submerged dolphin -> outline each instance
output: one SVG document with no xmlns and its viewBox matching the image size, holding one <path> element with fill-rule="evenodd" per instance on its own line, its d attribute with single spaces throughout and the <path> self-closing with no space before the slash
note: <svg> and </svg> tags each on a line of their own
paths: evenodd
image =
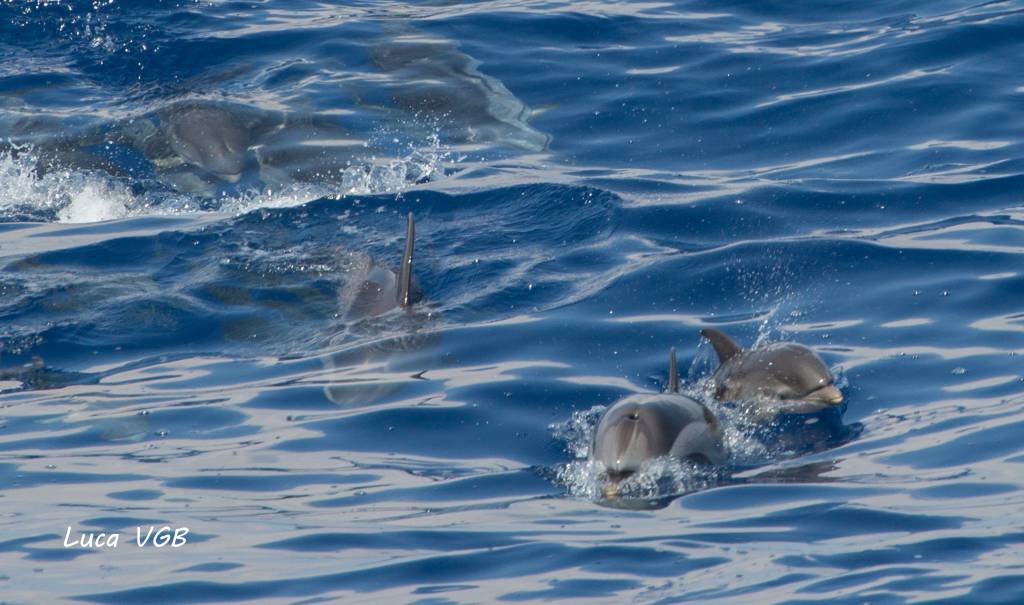
<svg viewBox="0 0 1024 605">
<path fill-rule="evenodd" d="M 0 120 L 0 134 L 9 133 L 14 144 L 0 145 L 0 154 L 9 146 L 18 154 L 19 145 L 27 147 L 38 160 L 40 174 L 59 169 L 81 172 L 98 171 L 143 185 L 151 178 L 181 193 L 213 197 L 219 193 L 268 187 L 275 190 L 299 182 L 331 184 L 328 177 L 367 152 L 362 141 L 342 125 L 336 116 L 274 110 L 224 100 L 192 99 L 175 101 L 114 121 L 92 121 L 84 124 L 63 126 L 54 118 Z"/>
<path fill-rule="evenodd" d="M 407 216 L 407 226 L 405 248 L 400 267 L 396 270 L 383 265 L 365 254 L 354 255 L 348 266 L 350 277 L 340 296 L 343 316 L 351 322 L 381 315 L 395 308 L 408 308 L 418 300 L 418 294 L 415 290 L 412 278 L 412 269 L 415 234 L 415 217 L 411 211 Z"/>
<path fill-rule="evenodd" d="M 744 350 L 723 332 L 712 328 L 704 328 L 700 333 L 712 343 L 720 363 L 711 378 L 715 398 L 724 401 L 755 401 L 770 410 L 789 413 L 813 413 L 842 403 L 843 395 L 835 385 L 833 376 L 819 356 L 808 347 L 793 342 L 777 342 L 749 351 Z"/>
<path fill-rule="evenodd" d="M 400 267 L 392 268 L 363 253 L 349 255 L 344 261 L 349 277 L 339 295 L 340 316 L 348 322 L 361 325 L 360 331 L 373 333 L 387 321 L 388 327 L 396 322 L 409 328 L 407 333 L 353 349 L 347 349 L 322 357 L 323 364 L 333 375 L 334 381 L 324 386 L 324 394 L 332 402 L 345 405 L 369 403 L 392 391 L 394 385 L 363 378 L 365 370 L 381 363 L 381 359 L 393 351 L 419 347 L 432 338 L 432 333 L 418 331 L 430 314 L 423 315 L 413 312 L 413 306 L 422 299 L 413 277 L 413 265 L 415 230 L 415 218 L 411 211 L 408 215 L 405 247 Z M 400 317 L 388 314 L 397 308 L 408 311 Z"/>
<path fill-rule="evenodd" d="M 150 114 L 129 119 L 117 125 L 107 137 L 111 141 L 136 149 L 150 162 L 162 179 L 182 192 L 210 194 L 222 183 L 238 183 L 246 173 L 261 174 L 261 166 L 255 149 L 266 136 L 286 126 L 285 115 L 239 104 L 201 100 L 172 102 Z"/>
<path fill-rule="evenodd" d="M 723 442 L 723 433 L 718 421 L 709 409 L 699 402 L 678 392 L 679 382 L 676 366 L 675 349 L 670 352 L 669 392 L 665 393 L 631 395 L 616 402 L 602 416 L 596 429 L 589 453 L 589 460 L 602 463 L 612 483 L 616 483 L 638 471 L 646 461 L 665 456 L 716 464 L 724 463 L 730 454 Z M 613 486 L 610 493 L 616 493 Z"/>
<path fill-rule="evenodd" d="M 396 36 L 387 44 L 371 48 L 369 52 L 372 63 L 389 77 L 383 85 L 390 94 L 392 102 L 406 111 L 441 122 L 459 142 L 505 144 L 531 151 L 541 151 L 549 147 L 550 137 L 527 124 L 533 112 L 500 81 L 481 72 L 479 61 L 459 51 L 451 41 L 417 35 Z"/>
<path fill-rule="evenodd" d="M 245 123 L 239 113 L 230 111 L 225 107 L 206 103 L 191 102 L 165 108 L 158 113 L 170 148 L 184 161 L 230 182 L 237 182 L 246 166 L 248 152 L 255 142 L 255 136 L 259 133 L 249 124 Z"/>
</svg>

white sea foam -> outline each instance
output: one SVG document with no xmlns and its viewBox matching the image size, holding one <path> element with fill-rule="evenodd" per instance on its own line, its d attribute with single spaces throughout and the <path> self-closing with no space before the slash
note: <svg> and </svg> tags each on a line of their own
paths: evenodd
<svg viewBox="0 0 1024 605">
<path fill-rule="evenodd" d="M 89 172 L 77 172 L 61 169 L 49 170 L 40 175 L 37 169 L 37 160 L 30 147 L 0 153 L 0 214 L 26 214 L 43 218 L 54 216 L 61 222 L 75 223 L 104 221 L 128 216 L 140 203 L 123 183 L 109 177 Z"/>
<path fill-rule="evenodd" d="M 575 459 L 555 468 L 555 480 L 566 488 L 570 495 L 595 500 L 606 498 L 609 494 L 607 476 L 603 465 L 588 458 L 589 448 L 598 422 L 607 407 L 599 405 L 586 410 L 575 410 L 569 420 L 549 427 L 554 437 L 564 443 L 566 451 Z M 615 498 L 645 500 L 681 494 L 708 487 L 716 481 L 719 471 L 690 461 L 667 457 L 648 460 L 640 470 L 614 486 Z M 757 443 L 725 424 L 727 444 L 746 459 L 757 449 Z"/>
</svg>

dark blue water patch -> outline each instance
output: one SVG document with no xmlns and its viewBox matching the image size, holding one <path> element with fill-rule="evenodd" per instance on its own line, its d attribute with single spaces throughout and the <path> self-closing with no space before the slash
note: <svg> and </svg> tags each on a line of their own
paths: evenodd
<svg viewBox="0 0 1024 605">
<path fill-rule="evenodd" d="M 868 550 L 855 554 L 821 555 L 808 557 L 799 555 L 785 557 L 783 563 L 795 567 L 814 567 L 823 565 L 840 569 L 853 570 L 890 565 L 908 564 L 921 565 L 943 563 L 965 564 L 979 559 L 990 553 L 1019 544 L 1022 538 L 1020 534 L 1010 534 L 997 537 L 980 536 L 971 538 L 941 538 L 905 544 L 891 548 Z"/>
<path fill-rule="evenodd" d="M 874 495 L 881 495 L 891 492 L 886 488 L 813 483 L 805 485 L 793 484 L 727 486 L 688 495 L 680 499 L 680 504 L 684 509 L 705 510 L 720 510 L 741 509 L 749 506 L 749 502 L 757 502 L 764 505 L 792 503 L 825 499 L 837 502 L 850 501 Z"/>
<path fill-rule="evenodd" d="M 259 431 L 257 427 L 244 425 L 247 416 L 236 411 L 204 406 L 195 408 L 163 409 L 151 413 L 59 424 L 66 433 L 60 436 L 38 437 L 7 441 L 0 444 L 0 450 L 7 451 L 54 448 L 69 449 L 95 447 L 123 440 L 135 442 L 158 440 L 174 434 L 200 439 L 217 439 L 225 437 L 238 437 L 252 435 Z"/>
<path fill-rule="evenodd" d="M 382 490 L 365 490 L 366 493 L 312 502 L 313 507 L 343 508 L 369 505 L 377 502 L 392 501 L 418 502 L 433 505 L 449 502 L 468 501 L 483 501 L 498 498 L 508 499 L 531 498 L 562 493 L 547 480 L 532 472 L 526 470 L 478 475 L 444 481 L 434 482 L 422 487 L 388 489 Z"/>
<path fill-rule="evenodd" d="M 420 211 L 416 274 L 425 294 L 452 321 L 473 308 L 490 316 L 547 306 L 579 289 L 566 278 L 612 270 L 614 257 L 589 254 L 586 268 L 573 258 L 573 246 L 598 241 L 611 231 L 615 195 L 590 189 L 545 186 L 508 188 L 498 193 L 470 194 L 456 198 L 426 191 L 409 199 L 392 196 L 319 201 L 300 208 L 257 211 L 194 231 L 165 231 L 154 236 L 115 238 L 77 248 L 68 248 L 23 258 L 8 267 L 19 278 L 52 282 L 0 308 L 0 316 L 36 323 L 43 345 L 36 350 L 49 363 L 59 366 L 72 357 L 101 350 L 113 355 L 146 350 L 151 354 L 202 350 L 217 351 L 222 341 L 235 342 L 239 352 L 303 353 L 353 329 L 339 320 L 337 260 L 352 251 L 398 262 L 399 250 L 385 251 L 380 238 L 399 235 L 403 221 L 390 213 L 383 217 L 374 210 L 382 204 Z M 519 271 L 528 263 L 536 289 L 530 296 L 530 306 L 488 303 L 486 297 L 473 297 L 482 284 L 491 284 L 495 294 L 513 295 L 520 289 L 501 274 Z M 530 211 L 558 198 L 566 220 L 535 224 Z M 343 212 L 351 220 L 372 221 L 360 239 L 347 235 L 338 226 Z M 437 272 L 439 259 L 466 259 L 463 270 L 443 276 Z M 494 264 L 478 252 L 506 246 L 517 252 Z M 508 207 L 496 222 L 484 207 L 499 200 Z M 564 260 L 539 251 L 551 246 L 567 250 Z M 450 226 L 443 217 L 457 211 Z M 196 273 L 209 276 L 196 283 Z"/>
<path fill-rule="evenodd" d="M 522 461 L 524 465 L 547 462 L 530 457 L 531 452 L 543 451 L 552 445 L 550 437 L 527 419 L 510 417 L 499 423 L 491 421 L 486 410 L 468 405 L 456 407 L 423 407 L 401 410 L 383 410 L 366 412 L 335 420 L 303 423 L 304 428 L 321 432 L 324 437 L 294 439 L 276 444 L 275 449 L 282 451 L 368 451 L 413 455 L 430 450 L 440 437 L 449 441 L 447 457 L 501 457 Z M 501 436 L 516 434 L 518 439 L 501 444 Z"/>
<path fill-rule="evenodd" d="M 479 580 L 501 576 L 513 578 L 557 569 L 578 568 L 588 572 L 671 577 L 690 571 L 715 566 L 728 561 L 723 558 L 689 559 L 681 555 L 653 550 L 623 547 L 600 547 L 581 549 L 552 544 L 524 544 L 469 554 L 442 555 L 389 564 L 356 572 L 309 577 L 293 581 L 261 581 L 236 584 L 205 582 L 181 582 L 155 587 L 93 595 L 79 595 L 76 599 L 94 602 L 133 603 L 155 599 L 165 603 L 228 602 L 267 596 L 303 596 L 327 589 L 369 592 L 388 587 L 419 584 L 424 585 Z"/>
<path fill-rule="evenodd" d="M 361 483 L 368 483 L 380 479 L 378 475 L 362 473 L 342 474 L 265 474 L 243 475 L 226 474 L 219 472 L 215 474 L 211 471 L 205 471 L 204 474 L 165 482 L 166 487 L 200 490 L 215 490 L 260 492 L 293 490 L 297 488 L 314 485 L 327 485 Z"/>
<path fill-rule="evenodd" d="M 501 596 L 500 600 L 513 602 L 537 600 L 555 600 L 563 598 L 609 598 L 622 591 L 637 588 L 641 585 L 635 580 L 613 579 L 562 580 L 550 580 L 550 588 L 545 590 L 512 592 Z"/>
<path fill-rule="evenodd" d="M 302 411 L 330 411 L 338 409 L 338 404 L 327 398 L 323 392 L 323 387 L 289 386 L 291 387 L 264 390 L 245 403 L 245 408 Z M 297 421 L 302 420 L 303 416 L 295 416 L 291 418 Z"/>
<path fill-rule="evenodd" d="M 878 569 L 872 571 L 841 575 L 837 577 L 816 582 L 803 587 L 798 591 L 802 593 L 825 593 L 843 590 L 862 585 L 868 582 L 873 582 L 888 578 L 906 579 L 924 576 L 928 573 L 925 569 L 892 566 Z"/>
<path fill-rule="evenodd" d="M 90 528 L 86 531 L 92 531 L 91 528 L 96 528 L 100 531 L 110 533 L 119 530 L 132 529 L 136 526 L 159 526 L 168 524 L 166 520 L 154 519 L 137 518 L 126 516 L 119 516 L 115 517 L 98 517 L 81 520 L 81 524 Z"/>
<path fill-rule="evenodd" d="M 938 499 L 955 498 L 959 499 L 968 498 L 982 498 L 1015 492 L 1016 488 L 1009 484 L 1004 484 L 973 482 L 962 482 L 958 483 L 939 485 L 918 489 L 913 492 L 913 497 L 920 499 Z"/>
<path fill-rule="evenodd" d="M 2 463 L 0 467 L 0 477 L 4 486 L 9 489 L 24 488 L 32 488 L 44 485 L 55 485 L 89 483 L 113 483 L 144 480 L 147 475 L 122 473 L 116 474 L 89 473 L 71 472 L 55 470 L 41 471 L 23 471 L 18 465 L 10 463 Z"/>
<path fill-rule="evenodd" d="M 755 594 L 760 591 L 781 587 L 800 582 L 804 582 L 815 577 L 811 574 L 797 573 L 790 573 L 768 581 L 756 583 L 749 586 L 721 591 L 698 591 L 686 593 L 678 597 L 657 600 L 658 604 L 681 603 L 692 602 L 692 600 L 713 595 L 720 598 L 733 597 Z"/>
<path fill-rule="evenodd" d="M 245 566 L 239 563 L 221 562 L 211 562 L 209 563 L 203 563 L 176 570 L 174 571 L 177 573 L 199 572 L 208 573 L 214 573 L 226 571 L 230 571 L 236 569 L 242 568 Z"/>
<path fill-rule="evenodd" d="M 107 497 L 112 499 L 132 502 L 143 501 L 149 501 L 158 499 L 165 494 L 159 490 L 138 489 L 136 490 L 127 490 L 108 493 Z"/>
<path fill-rule="evenodd" d="M 1008 574 L 985 579 L 980 581 L 970 588 L 965 595 L 953 598 L 938 599 L 926 602 L 932 605 L 949 605 L 966 600 L 985 605 L 1009 605 L 1019 602 L 1024 596 L 1024 574 Z"/>
<path fill-rule="evenodd" d="M 1021 423 L 1014 422 L 999 426 L 980 429 L 959 437 L 955 437 L 940 445 L 921 449 L 912 454 L 895 454 L 889 457 L 890 461 L 897 464 L 911 464 L 915 467 L 923 469 L 948 467 L 958 465 L 967 465 L 1004 457 L 1009 453 L 1018 451 L 1014 437 L 1021 429 Z M 977 447 L 983 443 L 985 447 Z"/>
<path fill-rule="evenodd" d="M 0 552 L 20 553 L 24 559 L 32 561 L 50 561 L 55 562 L 70 561 L 87 554 L 93 554 L 89 550 L 73 548 L 63 548 L 63 542 L 64 536 L 55 534 L 44 534 L 0 542 Z"/>
<path fill-rule="evenodd" d="M 437 531 L 419 531 L 391 532 L 384 534 L 355 534 L 319 533 L 261 545 L 261 548 L 302 552 L 330 552 L 348 549 L 399 550 L 410 548 L 422 548 L 443 552 L 505 547 L 523 543 L 530 537 L 512 538 L 499 534 L 489 534 L 482 532 L 462 532 L 448 529 Z"/>
<path fill-rule="evenodd" d="M 700 528 L 745 528 L 748 539 L 753 536 L 783 541 L 800 541 L 813 542 L 851 535 L 917 532 L 960 528 L 971 519 L 962 517 L 942 516 L 904 513 L 895 511 L 863 508 L 841 503 L 822 503 L 802 506 L 786 510 L 767 513 L 757 519 L 745 519 L 699 524 Z M 741 536 L 729 533 L 718 534 L 697 532 L 687 537 L 694 540 L 716 542 L 723 539 L 727 541 Z M 757 532 L 752 530 L 759 527 L 789 528 L 785 531 Z"/>
</svg>

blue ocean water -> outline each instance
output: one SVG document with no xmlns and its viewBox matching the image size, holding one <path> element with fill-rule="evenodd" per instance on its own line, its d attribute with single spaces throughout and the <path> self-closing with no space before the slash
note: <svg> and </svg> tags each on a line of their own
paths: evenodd
<svg viewBox="0 0 1024 605">
<path fill-rule="evenodd" d="M 524 601 L 782 603 L 1024 603 L 1024 410 L 1024 160 L 1024 2 L 516 2 L 3 0 L 0 9 L 0 597 L 3 603 L 479 603 Z M 841 378 L 845 408 L 814 419 L 782 418 L 765 429 L 726 421 L 733 460 L 713 473 L 676 465 L 649 479 L 633 506 L 609 506 L 583 460 L 599 411 L 623 395 L 665 388 L 667 350 L 675 346 L 691 389 L 715 366 L 697 332 L 706 325 L 720 326 L 745 344 L 785 338 L 813 346 Z M 360 271 L 400 265 L 408 212 L 417 217 L 414 274 L 421 299 L 412 312 L 355 313 Z M 137 548 L 136 528 L 188 528 L 186 545 Z M 120 534 L 117 548 L 64 547 L 68 533 Z"/>
</svg>

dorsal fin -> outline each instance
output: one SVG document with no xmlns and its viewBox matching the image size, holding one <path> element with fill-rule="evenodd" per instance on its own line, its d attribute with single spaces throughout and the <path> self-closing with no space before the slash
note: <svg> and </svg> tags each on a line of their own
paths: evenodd
<svg viewBox="0 0 1024 605">
<path fill-rule="evenodd" d="M 676 351 L 675 347 L 671 347 L 669 355 L 669 374 L 668 391 L 671 393 L 678 393 L 680 387 L 677 366 Z"/>
<path fill-rule="evenodd" d="M 411 290 L 413 254 L 415 235 L 415 219 L 413 213 L 409 212 L 407 220 L 407 236 L 405 249 L 399 274 L 398 293 L 398 303 L 400 307 L 405 308 L 411 306 Z"/>
<path fill-rule="evenodd" d="M 721 363 L 725 362 L 742 351 L 742 348 L 723 332 L 713 328 L 705 328 L 701 330 L 701 335 L 709 340 L 712 344 Z"/>
</svg>

